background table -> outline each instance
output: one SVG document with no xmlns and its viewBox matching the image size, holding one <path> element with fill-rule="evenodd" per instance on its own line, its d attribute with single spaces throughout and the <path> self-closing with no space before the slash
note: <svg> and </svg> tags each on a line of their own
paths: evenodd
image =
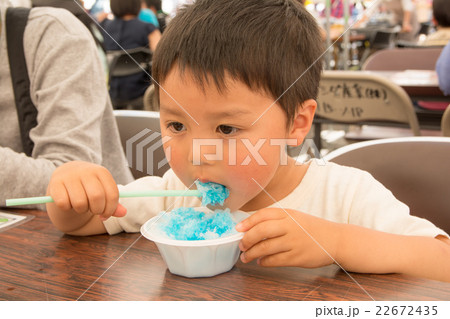
<svg viewBox="0 0 450 319">
<path fill-rule="evenodd" d="M 44 212 L 34 211 L 19 211 L 19 213 L 35 215 L 34 219 L 0 233 L 0 300 L 215 300 L 373 300 L 446 300 L 450 300 L 450 284 L 395 274 L 389 275 L 376 275 L 350 274 L 367 292 L 363 291 L 347 274 L 334 265 L 317 269 L 283 268 L 263 268 L 254 263 L 244 264 L 240 262 L 229 272 L 210 278 L 199 278 L 191 279 L 173 275 L 168 271 L 155 245 L 138 234 L 121 234 L 113 236 L 104 235 L 87 237 L 76 237 L 65 235 L 55 229 Z"/>
<path fill-rule="evenodd" d="M 433 70 L 407 70 L 403 71 L 364 71 L 366 72 L 381 76 L 389 80 L 402 87 L 410 97 L 412 101 L 444 101 L 450 103 L 450 96 L 445 96 L 439 87 L 438 78 L 436 72 Z M 435 129 L 439 130 L 442 117 L 444 111 L 440 110 L 431 110 L 419 107 L 415 105 L 416 114 L 420 125 L 422 129 Z"/>
<path fill-rule="evenodd" d="M 365 72 L 381 76 L 395 83 L 403 88 L 413 100 L 441 100 L 450 102 L 450 96 L 445 96 L 440 89 L 437 74 L 434 70 L 407 70 L 403 71 L 362 71 Z"/>
<path fill-rule="evenodd" d="M 444 110 L 432 110 L 423 108 L 417 105 L 417 101 L 444 101 L 450 105 L 450 96 L 445 96 L 439 87 L 437 73 L 433 70 L 406 70 L 404 71 L 353 71 L 356 72 L 362 72 L 382 77 L 396 84 L 404 89 L 414 103 L 414 108 L 419 124 L 421 130 L 432 130 L 428 134 L 436 135 L 435 131 L 438 135 L 441 128 L 441 122 Z M 314 128 L 314 142 L 319 151 L 322 147 L 321 132 L 323 124 L 332 124 L 336 122 L 316 115 L 313 120 Z M 370 125 L 405 128 L 409 128 L 408 124 L 380 121 L 362 121 L 355 123 L 347 123 L 351 125 Z M 366 139 L 365 133 L 358 133 L 359 136 L 352 136 L 352 139 Z M 369 135 L 369 139 L 374 137 Z"/>
</svg>

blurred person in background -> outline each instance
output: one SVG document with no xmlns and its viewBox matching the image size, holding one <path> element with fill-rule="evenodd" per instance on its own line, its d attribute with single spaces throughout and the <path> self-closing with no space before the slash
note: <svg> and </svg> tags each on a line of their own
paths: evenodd
<svg viewBox="0 0 450 319">
<path fill-rule="evenodd" d="M 442 90 L 445 95 L 450 95 L 450 41 L 444 48 L 441 53 L 437 61 L 436 66 L 436 71 L 438 75 L 439 85 L 440 89 Z"/>
<path fill-rule="evenodd" d="M 158 27 L 161 33 L 164 31 L 168 22 L 169 18 L 167 13 L 163 12 L 162 8 L 162 4 L 161 0 L 142 0 L 142 8 L 138 18 L 145 22 L 151 23 Z"/>
<path fill-rule="evenodd" d="M 445 46 L 449 42 L 450 38 L 450 0 L 433 0 L 432 6 L 433 10 L 433 22 L 436 27 L 436 32 L 429 34 L 426 38 L 421 44 L 427 46 Z"/>
<path fill-rule="evenodd" d="M 79 0 L 32 0 L 32 7 L 51 7 L 62 8 L 67 10 L 77 17 L 88 29 L 91 33 L 96 43 L 105 74 L 107 73 L 107 64 L 105 52 L 104 40 L 103 36 L 100 31 L 94 18 L 84 9 L 83 2 Z"/>
<path fill-rule="evenodd" d="M 413 0 L 382 0 L 380 4 L 381 6 L 381 10 L 385 10 L 392 15 L 393 20 L 393 24 L 401 26 L 401 31 L 398 37 L 399 40 L 410 41 L 416 41 L 420 27 L 415 7 Z"/>
<path fill-rule="evenodd" d="M 67 10 L 77 17 L 88 29 L 94 36 L 94 40 L 96 35 L 97 31 L 93 31 L 98 29 L 95 21 L 84 8 L 82 1 L 78 0 L 32 0 L 31 2 L 33 7 L 51 7 L 62 8 Z"/>
<path fill-rule="evenodd" d="M 330 14 L 331 16 L 339 19 L 344 17 L 344 1 L 342 0 L 331 0 Z M 349 0 L 348 5 L 349 3 L 349 14 L 351 17 L 353 9 L 354 5 L 352 4 L 350 0 Z"/>
<path fill-rule="evenodd" d="M 17 26 L 11 26 L 6 30 L 6 12 L 11 4 L 2 2 L 0 6 L 1 33 L 0 38 L 0 144 L 0 206 L 5 206 L 5 200 L 11 198 L 38 196 L 45 194 L 50 177 L 55 169 L 64 163 L 77 160 L 99 164 L 109 169 L 118 183 L 126 183 L 133 180 L 121 144 L 117 127 L 94 41 L 88 31 L 79 20 L 66 10 L 54 8 L 34 8 L 30 11 L 23 34 Z M 26 208 L 45 209 L 45 205 L 33 205 Z M 20 39 L 20 41 L 8 41 L 6 35 L 14 35 L 8 39 Z M 19 21 L 16 15 L 9 21 Z"/>
<path fill-rule="evenodd" d="M 158 20 L 159 26 L 161 33 L 164 31 L 169 21 L 169 15 L 162 10 L 162 1 L 160 0 L 144 0 L 147 4 L 148 7 L 156 11 L 156 16 Z"/>
<path fill-rule="evenodd" d="M 156 9 L 153 7 L 152 9 L 147 3 L 147 1 L 143 0 L 141 0 L 141 10 L 139 13 L 138 18 L 142 21 L 153 24 L 153 25 L 159 29 L 159 24 L 158 20 L 156 16 Z"/>
<path fill-rule="evenodd" d="M 98 16 L 101 25 L 104 30 L 105 45 L 106 51 L 118 51 L 123 49 L 148 48 L 154 52 L 161 36 L 160 31 L 152 24 L 144 22 L 137 18 L 141 9 L 141 0 L 111 0 L 110 3 L 111 10 L 114 16 L 112 20 L 106 18 L 106 14 Z M 130 105 L 135 109 L 142 109 L 144 93 L 151 83 L 149 75 L 144 72 L 127 76 L 113 77 L 110 79 L 109 90 L 113 105 L 117 109 L 129 107 Z"/>
</svg>

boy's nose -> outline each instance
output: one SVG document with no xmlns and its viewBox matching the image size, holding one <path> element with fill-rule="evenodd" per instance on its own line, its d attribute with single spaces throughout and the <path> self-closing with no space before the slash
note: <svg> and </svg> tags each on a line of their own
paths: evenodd
<svg viewBox="0 0 450 319">
<path fill-rule="evenodd" d="M 189 161 L 194 165 L 210 165 L 215 162 L 223 160 L 223 140 L 219 139 L 194 139 L 190 154 Z"/>
</svg>

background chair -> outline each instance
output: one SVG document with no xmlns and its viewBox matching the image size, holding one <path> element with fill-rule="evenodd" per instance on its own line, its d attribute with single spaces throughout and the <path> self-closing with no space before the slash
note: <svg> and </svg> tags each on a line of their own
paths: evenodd
<svg viewBox="0 0 450 319">
<path fill-rule="evenodd" d="M 316 126 L 315 141 L 316 145 L 319 150 L 321 146 L 320 133 L 321 124 L 326 123 L 355 124 L 360 125 L 367 124 L 383 126 L 397 126 L 410 127 L 414 135 L 420 135 L 419 125 L 414 108 L 410 99 L 406 92 L 399 86 L 388 80 L 379 76 L 364 72 L 342 71 L 324 71 L 320 83 L 318 99 L 317 98 L 318 105 L 314 122 Z"/>
<path fill-rule="evenodd" d="M 371 174 L 386 187 L 391 190 L 395 197 L 409 206 L 412 215 L 427 219 L 450 234 L 450 166 L 448 162 L 450 155 L 450 138 L 442 137 L 407 137 L 403 138 L 386 139 L 362 142 L 345 146 L 328 154 L 325 159 L 332 162 L 365 170 Z"/>
<path fill-rule="evenodd" d="M 424 35 L 428 35 L 433 27 L 433 23 L 431 22 L 424 22 L 420 23 L 420 28 L 417 34 L 417 36 Z"/>
<path fill-rule="evenodd" d="M 377 27 L 371 27 L 365 28 L 365 32 L 362 33 L 366 35 L 367 39 L 363 53 L 360 60 L 360 64 L 362 64 L 372 55 L 376 52 L 380 50 L 393 49 L 396 45 L 397 36 L 401 29 L 398 25 L 394 27 L 387 27 L 383 28 Z"/>
<path fill-rule="evenodd" d="M 133 75 L 143 73 L 151 74 L 151 65 L 152 53 L 148 48 L 139 47 L 141 48 L 130 49 L 126 51 L 121 50 L 115 51 L 107 51 L 106 55 L 108 64 L 109 74 L 108 83 L 111 83 L 111 79 L 115 77 L 120 77 Z M 132 108 L 143 109 L 143 96 L 136 99 L 128 101 L 120 101 L 120 105 L 117 105 L 113 100 L 113 107 L 116 108 L 123 107 L 124 104 Z M 149 75 L 148 79 L 150 84 L 151 79 Z"/>
<path fill-rule="evenodd" d="M 117 122 L 123 148 L 125 152 L 131 170 L 135 178 L 139 178 L 148 175 L 162 176 L 169 168 L 163 149 L 160 131 L 159 114 L 158 112 L 127 110 L 114 110 L 114 114 Z"/>
<path fill-rule="evenodd" d="M 450 105 L 449 105 L 444 112 L 441 123 L 441 129 L 443 136 L 450 137 Z"/>
<path fill-rule="evenodd" d="M 148 73 L 151 69 L 151 61 L 152 55 L 151 51 L 147 48 L 139 47 L 141 48 L 130 49 L 125 51 L 121 50 L 115 51 L 107 51 L 107 56 L 109 67 L 109 77 L 122 76 L 126 76 L 146 71 Z"/>
<path fill-rule="evenodd" d="M 424 46 L 422 42 L 422 38 L 426 38 L 435 27 L 433 23 L 431 21 L 429 22 L 421 22 L 420 24 L 420 28 L 416 35 L 417 40 L 412 41 L 402 40 L 397 40 L 396 45 L 397 47 L 402 48 L 417 48 L 432 47 L 430 46 Z"/>
<path fill-rule="evenodd" d="M 147 89 L 144 95 L 143 101 L 144 105 L 144 110 L 149 111 L 159 111 L 159 102 L 155 94 L 155 85 L 157 84 L 151 84 Z"/>
<path fill-rule="evenodd" d="M 401 71 L 410 69 L 419 70 L 435 70 L 435 64 L 443 48 L 398 48 L 394 49 L 380 50 L 369 56 L 362 66 L 362 70 L 375 71 Z"/>
<path fill-rule="evenodd" d="M 370 56 L 366 62 L 362 65 L 362 70 L 373 71 L 394 71 L 417 70 L 435 70 L 435 66 L 443 48 L 441 47 L 437 47 L 429 48 L 423 47 L 421 48 L 408 48 L 388 50 L 382 50 Z M 415 103 L 422 108 L 433 111 L 442 111 L 448 104 L 448 102 L 442 101 L 416 101 Z"/>
</svg>

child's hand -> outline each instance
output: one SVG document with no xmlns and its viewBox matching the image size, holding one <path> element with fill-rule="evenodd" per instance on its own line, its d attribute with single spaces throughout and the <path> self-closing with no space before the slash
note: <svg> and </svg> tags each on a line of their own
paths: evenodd
<svg viewBox="0 0 450 319">
<path fill-rule="evenodd" d="M 271 267 L 282 266 L 297 266 L 307 268 L 321 267 L 333 263 L 336 255 L 340 230 L 338 224 L 293 210 L 285 210 L 274 208 L 266 208 L 257 212 L 236 226 L 237 231 L 246 232 L 240 243 L 240 248 L 243 252 L 241 255 L 241 261 L 246 263 L 258 258 L 258 264 Z"/>
<path fill-rule="evenodd" d="M 73 211 L 79 214 L 92 213 L 90 214 L 99 215 L 100 219 L 105 220 L 112 216 L 121 217 L 126 214 L 126 210 L 122 205 L 118 204 L 119 194 L 117 186 L 110 172 L 104 167 L 90 163 L 78 161 L 74 161 L 65 164 L 57 168 L 54 172 L 52 176 L 46 193 L 54 198 L 54 204 L 48 204 L 49 213 L 55 210 L 52 206 L 56 206 L 56 211 L 68 212 Z"/>
</svg>

